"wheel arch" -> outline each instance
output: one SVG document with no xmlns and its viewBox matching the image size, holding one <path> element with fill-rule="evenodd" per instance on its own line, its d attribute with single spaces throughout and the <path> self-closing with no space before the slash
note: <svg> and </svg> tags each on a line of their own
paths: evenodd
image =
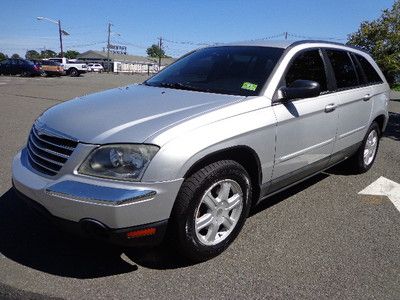
<svg viewBox="0 0 400 300">
<path fill-rule="evenodd" d="M 257 202 L 258 198 L 260 195 L 260 188 L 262 180 L 262 174 L 261 163 L 258 155 L 255 150 L 246 145 L 241 145 L 226 148 L 210 153 L 196 161 L 186 172 L 184 176 L 185 179 L 189 177 L 196 172 L 206 166 L 217 161 L 222 160 L 232 160 L 238 163 L 243 166 L 249 174 L 252 183 L 253 195 L 253 204 Z"/>
<path fill-rule="evenodd" d="M 387 117 L 383 114 L 381 114 L 376 117 L 374 117 L 376 118 L 372 121 L 375 122 L 378 124 L 380 130 L 380 134 L 382 135 L 385 129 L 387 122 Z"/>
</svg>

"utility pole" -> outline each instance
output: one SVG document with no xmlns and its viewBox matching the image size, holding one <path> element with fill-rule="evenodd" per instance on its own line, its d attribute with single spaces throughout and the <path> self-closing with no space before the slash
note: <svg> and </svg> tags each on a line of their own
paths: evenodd
<svg viewBox="0 0 400 300">
<path fill-rule="evenodd" d="M 285 32 L 285 40 L 287 40 L 288 36 L 288 32 Z"/>
<path fill-rule="evenodd" d="M 61 26 L 61 21 L 59 20 L 55 20 L 41 16 L 35 18 L 38 20 L 45 20 L 57 25 L 58 27 L 59 36 L 60 44 L 60 49 L 61 51 L 60 54 L 62 58 L 64 56 L 62 40 L 62 35 L 64 35 L 68 36 L 69 34 L 69 33 L 62 29 Z"/>
<path fill-rule="evenodd" d="M 110 67 L 109 65 L 110 61 L 110 42 L 111 28 L 112 24 L 110 23 L 108 23 L 108 31 L 107 48 L 107 73 L 109 73 Z"/>
<path fill-rule="evenodd" d="M 162 49 L 162 37 L 159 37 L 159 50 L 160 48 L 159 61 L 158 63 L 159 67 L 159 72 L 161 69 L 161 65 Z"/>
<path fill-rule="evenodd" d="M 60 53 L 61 57 L 64 57 L 63 49 L 62 36 L 61 22 L 62 21 L 58 20 L 59 35 L 60 43 L 60 48 L 61 52 Z"/>
</svg>

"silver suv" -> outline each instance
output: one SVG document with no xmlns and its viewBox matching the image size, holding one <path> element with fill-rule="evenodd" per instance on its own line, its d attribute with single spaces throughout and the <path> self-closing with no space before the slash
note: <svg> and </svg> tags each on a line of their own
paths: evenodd
<svg viewBox="0 0 400 300">
<path fill-rule="evenodd" d="M 13 163 L 13 183 L 19 195 L 43 213 L 61 224 L 94 237 L 122 245 L 153 245 L 165 240 L 173 241 L 182 254 L 193 260 L 200 261 L 216 256 L 229 246 L 241 230 L 251 207 L 266 198 L 348 158 L 354 171 L 365 172 L 372 166 L 378 149 L 379 139 L 388 121 L 389 87 L 382 73 L 369 55 L 363 51 L 338 44 L 320 41 L 240 43 L 209 47 L 193 51 L 142 84 L 114 89 L 75 99 L 55 106 L 44 112 L 34 123 L 26 147 L 15 156 Z"/>
</svg>

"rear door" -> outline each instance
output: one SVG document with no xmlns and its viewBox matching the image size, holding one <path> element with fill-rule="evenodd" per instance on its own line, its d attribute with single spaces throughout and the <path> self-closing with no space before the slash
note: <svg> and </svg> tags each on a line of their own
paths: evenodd
<svg viewBox="0 0 400 300">
<path fill-rule="evenodd" d="M 326 49 L 327 57 L 332 69 L 336 83 L 336 94 L 338 105 L 338 115 L 339 119 L 337 137 L 334 148 L 334 153 L 346 152 L 354 145 L 361 141 L 364 137 L 368 128 L 370 116 L 372 108 L 371 93 L 371 87 L 366 84 L 363 75 L 357 62 L 353 59 L 351 54 L 347 51 L 335 49 Z"/>
<path fill-rule="evenodd" d="M 323 169 L 327 164 L 333 149 L 338 117 L 335 109 L 337 98 L 334 94 L 330 92 L 331 88 L 327 81 L 328 75 L 321 49 L 308 49 L 296 55 L 289 65 L 281 82 L 281 86 L 289 86 L 296 80 L 310 80 L 318 82 L 321 87 L 321 94 L 317 97 L 287 101 L 273 106 L 277 121 L 276 154 L 271 187 L 269 192 L 276 190 Z"/>
</svg>

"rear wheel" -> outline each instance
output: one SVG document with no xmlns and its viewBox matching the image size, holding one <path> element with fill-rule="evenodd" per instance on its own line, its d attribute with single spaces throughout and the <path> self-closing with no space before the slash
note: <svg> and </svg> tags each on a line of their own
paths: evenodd
<svg viewBox="0 0 400 300">
<path fill-rule="evenodd" d="M 244 224 L 250 208 L 251 194 L 251 184 L 249 175 L 241 165 L 234 161 L 226 160 L 213 163 L 201 169 L 185 180 L 178 195 L 174 208 L 172 219 L 174 233 L 178 241 L 178 250 L 189 259 L 195 261 L 203 261 L 216 256 L 222 252 L 234 241 Z"/>
<path fill-rule="evenodd" d="M 75 77 L 79 76 L 79 73 L 77 69 L 75 68 L 71 68 L 69 71 L 69 73 L 71 77 Z"/>
<path fill-rule="evenodd" d="M 379 147 L 380 131 L 378 124 L 374 121 L 369 128 L 365 137 L 362 142 L 360 147 L 353 157 L 352 156 L 351 161 L 352 166 L 357 173 L 363 173 L 369 170 L 372 166 L 375 160 L 377 152 Z"/>
</svg>

